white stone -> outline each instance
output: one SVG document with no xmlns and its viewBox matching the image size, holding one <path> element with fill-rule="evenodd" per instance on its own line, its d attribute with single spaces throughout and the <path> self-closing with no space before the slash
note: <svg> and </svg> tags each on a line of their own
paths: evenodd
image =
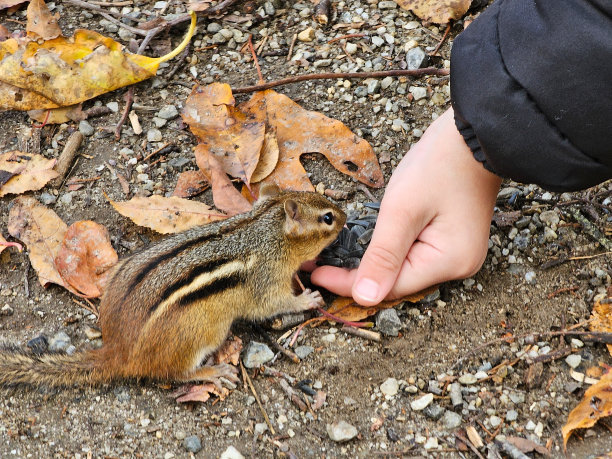
<svg viewBox="0 0 612 459">
<path fill-rule="evenodd" d="M 580 355 L 578 354 L 572 354 L 568 356 L 567 356 L 565 360 L 568 365 L 572 368 L 574 369 L 578 367 L 580 365 L 581 361 L 582 360 Z"/>
<path fill-rule="evenodd" d="M 419 398 L 416 399 L 411 402 L 411 408 L 415 411 L 419 411 L 424 409 L 430 404 L 431 404 L 434 398 L 434 394 L 428 393 Z"/>
<path fill-rule="evenodd" d="M 244 457 L 234 446 L 230 446 L 221 454 L 220 459 L 244 459 Z"/>
<path fill-rule="evenodd" d="M 391 397 L 396 395 L 397 394 L 399 389 L 399 385 L 398 381 L 394 378 L 389 378 L 381 384 L 380 389 L 383 394 Z"/>
</svg>

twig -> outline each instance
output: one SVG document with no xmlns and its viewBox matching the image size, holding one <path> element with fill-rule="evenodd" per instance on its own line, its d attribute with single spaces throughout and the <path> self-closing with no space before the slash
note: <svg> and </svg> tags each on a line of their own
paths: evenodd
<svg viewBox="0 0 612 459">
<path fill-rule="evenodd" d="M 300 363 L 300 359 L 295 353 L 290 350 L 283 347 L 264 330 L 259 324 L 253 323 L 252 326 L 258 334 L 264 338 L 273 348 L 295 363 Z"/>
<path fill-rule="evenodd" d="M 130 86 L 124 97 L 126 104 L 124 110 L 120 119 L 115 128 L 114 134 L 116 139 L 119 140 L 121 136 L 121 131 L 122 127 L 127 119 L 134 99 L 134 86 Z"/>
<path fill-rule="evenodd" d="M 591 259 L 612 254 L 612 250 L 607 252 L 585 256 L 576 256 L 567 258 L 568 261 L 583 260 Z"/>
<path fill-rule="evenodd" d="M 362 192 L 373 202 L 377 202 L 379 201 L 371 192 L 367 187 L 362 184 L 358 184 L 357 187 L 358 190 Z"/>
<path fill-rule="evenodd" d="M 279 378 L 283 378 L 287 380 L 290 384 L 295 384 L 296 380 L 297 379 L 285 373 L 272 368 L 268 367 L 264 365 L 264 373 L 262 373 L 266 376 L 273 376 Z"/>
<path fill-rule="evenodd" d="M 570 286 L 572 287 L 568 287 L 560 288 L 550 293 L 546 298 L 551 299 L 557 296 L 562 293 L 573 292 L 577 291 L 579 287 L 580 286 Z"/>
<path fill-rule="evenodd" d="M 448 36 L 451 29 L 452 23 L 452 21 L 449 21 L 449 23 L 445 30 L 444 34 L 442 38 L 439 42 L 435 49 L 428 55 L 432 56 L 435 56 L 438 52 L 443 44 L 446 40 Z"/>
<path fill-rule="evenodd" d="M 289 346 L 293 346 L 299 335 L 304 327 L 309 324 L 314 323 L 319 323 L 323 322 L 328 319 L 322 317 L 315 317 L 304 322 L 299 326 L 297 328 L 289 344 Z"/>
<path fill-rule="evenodd" d="M 278 380 L 281 388 L 287 395 L 294 404 L 302 411 L 307 412 L 307 406 L 301 398 L 298 392 L 294 390 L 284 378 Z"/>
<path fill-rule="evenodd" d="M 221 1 L 215 5 L 210 7 L 203 11 L 197 13 L 200 15 L 205 15 L 205 16 L 219 13 L 225 9 L 228 8 L 238 1 L 239 0 L 225 0 Z"/>
<path fill-rule="evenodd" d="M 287 61 L 288 63 L 291 59 L 293 51 L 294 46 L 297 39 L 297 34 L 294 34 L 292 38 L 292 39 L 287 56 L 286 62 Z"/>
<path fill-rule="evenodd" d="M 148 160 L 153 156 L 161 152 L 167 148 L 170 147 L 174 147 L 174 145 L 170 143 L 164 143 L 164 145 L 163 145 L 145 157 L 142 161 L 144 162 Z"/>
<path fill-rule="evenodd" d="M 129 0 L 125 0 L 127 1 L 108 2 L 100 1 L 90 1 L 91 4 L 101 6 L 113 6 L 117 7 L 122 6 L 129 6 L 133 4 L 133 1 Z"/>
<path fill-rule="evenodd" d="M 30 263 L 29 258 L 26 261 L 26 266 L 24 272 L 24 290 L 26 298 L 29 298 L 30 295 L 29 286 L 28 276 L 30 267 Z"/>
<path fill-rule="evenodd" d="M 429 67 L 427 68 L 411 70 L 407 69 L 399 69 L 383 71 L 346 73 L 330 73 L 308 74 L 299 75 L 265 83 L 237 88 L 232 88 L 233 94 L 243 94 L 272 88 L 284 85 L 303 81 L 327 79 L 331 79 L 372 78 L 383 78 L 389 76 L 409 76 L 418 77 L 426 75 L 443 76 L 449 75 L 449 69 L 440 69 Z"/>
<path fill-rule="evenodd" d="M 247 41 L 249 49 L 250 49 L 254 63 L 255 66 L 257 71 L 259 83 L 263 83 L 264 81 L 259 64 L 256 53 L 253 46 L 252 41 L 252 34 L 250 34 Z"/>
<path fill-rule="evenodd" d="M 377 342 L 381 342 L 381 337 L 380 333 L 369 330 L 365 330 L 361 328 L 358 328 L 350 326 L 343 326 L 341 330 L 342 331 L 355 336 L 369 340 Z"/>
<path fill-rule="evenodd" d="M 331 4 L 331 0 L 321 0 L 314 6 L 314 12 L 313 16 L 314 20 L 320 24 L 325 25 L 329 23 L 330 10 Z"/>
<path fill-rule="evenodd" d="M 78 151 L 84 137 L 79 131 L 74 131 L 69 137 L 57 161 L 55 168 L 59 175 L 50 182 L 51 186 L 56 187 L 60 186 L 63 182 Z"/>
<path fill-rule="evenodd" d="M 573 352 L 571 347 L 565 347 L 549 353 L 542 355 L 529 360 L 534 363 L 544 363 L 562 358 L 567 356 Z"/>
<path fill-rule="evenodd" d="M 268 426 L 272 435 L 276 435 L 274 428 L 271 423 L 266 411 L 265 410 L 255 389 L 250 377 L 249 377 L 248 373 L 240 360 L 240 365 L 244 380 L 246 380 L 252 393 L 256 400 L 266 423 Z"/>
</svg>

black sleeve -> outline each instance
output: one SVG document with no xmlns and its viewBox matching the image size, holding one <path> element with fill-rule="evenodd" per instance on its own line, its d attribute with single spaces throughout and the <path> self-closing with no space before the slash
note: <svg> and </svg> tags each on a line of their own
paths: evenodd
<svg viewBox="0 0 612 459">
<path fill-rule="evenodd" d="M 612 0 L 498 0 L 490 6 L 454 41 L 451 58 L 451 95 L 456 125 L 477 159 L 489 170 L 503 177 L 526 183 L 534 183 L 553 191 L 565 191 L 586 188 L 612 178 Z"/>
</svg>

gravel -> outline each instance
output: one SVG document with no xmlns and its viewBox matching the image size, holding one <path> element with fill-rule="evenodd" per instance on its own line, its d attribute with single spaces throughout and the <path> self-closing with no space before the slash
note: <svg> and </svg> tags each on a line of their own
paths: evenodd
<svg viewBox="0 0 612 459">
<path fill-rule="evenodd" d="M 266 344 L 253 341 L 252 340 L 243 352 L 243 363 L 246 368 L 256 368 L 268 362 L 274 358 L 274 354 L 270 348 Z"/>
</svg>

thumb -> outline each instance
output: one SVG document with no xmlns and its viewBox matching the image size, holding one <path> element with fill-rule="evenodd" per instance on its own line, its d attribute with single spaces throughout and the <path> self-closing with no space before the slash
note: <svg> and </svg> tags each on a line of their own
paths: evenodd
<svg viewBox="0 0 612 459">
<path fill-rule="evenodd" d="M 386 194 L 382 202 L 375 230 L 370 244 L 363 257 L 357 272 L 352 289 L 352 296 L 360 304 L 367 306 L 375 305 L 381 302 L 391 290 L 395 283 L 410 248 L 425 225 L 426 221 L 423 215 L 419 216 L 413 209 L 409 208 L 403 196 L 407 196 L 401 190 L 396 189 L 390 194 Z"/>
</svg>

